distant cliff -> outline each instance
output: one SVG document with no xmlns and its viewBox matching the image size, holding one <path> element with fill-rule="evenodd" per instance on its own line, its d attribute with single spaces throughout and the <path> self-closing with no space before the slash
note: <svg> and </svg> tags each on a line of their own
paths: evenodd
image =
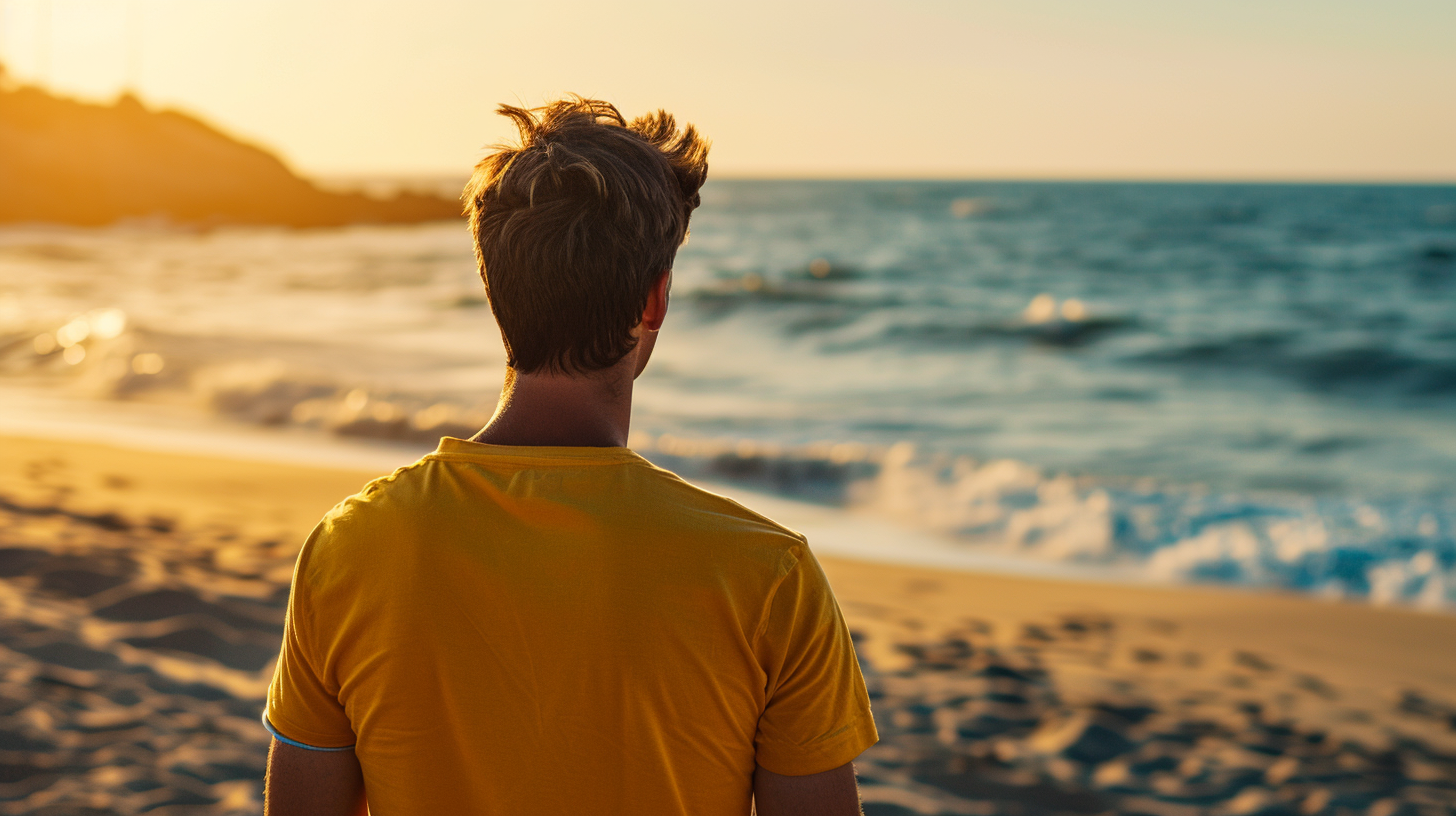
<svg viewBox="0 0 1456 816">
<path fill-rule="evenodd" d="M 388 199 L 328 192 L 295 175 L 279 158 L 260 148 L 244 144 L 181 112 L 149 110 L 133 97 L 124 95 L 111 105 L 90 104 L 59 97 L 33 87 L 6 87 L 0 72 L 0 222 L 33 221 L 102 226 L 126 218 L 162 217 L 175 222 L 201 224 L 272 224 L 302 227 L 368 223 L 410 223 L 461 217 L 458 201 L 404 192 Z"/>
</svg>

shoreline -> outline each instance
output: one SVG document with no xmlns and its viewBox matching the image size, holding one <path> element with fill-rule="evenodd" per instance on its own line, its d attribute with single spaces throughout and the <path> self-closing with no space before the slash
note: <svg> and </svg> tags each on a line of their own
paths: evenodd
<svg viewBox="0 0 1456 816">
<path fill-rule="evenodd" d="M 372 479 L 409 464 L 434 449 L 434 445 L 357 437 L 338 437 L 307 429 L 256 427 L 203 416 L 184 407 L 154 404 L 109 403 L 99 406 L 82 400 L 11 389 L 7 395 L 19 401 L 0 412 L 0 447 L 12 440 L 70 445 L 93 445 L 141 454 L 158 454 L 337 472 L 354 472 Z M 758 487 L 684 475 L 687 482 L 735 500 L 807 535 L 820 555 L 876 564 L 1108 585 L 1269 597 L 1285 597 L 1327 604 L 1374 607 L 1456 618 L 1456 607 L 1421 607 L 1409 602 L 1379 603 L 1359 597 L 1330 597 L 1271 587 L 1208 583 L 1183 583 L 1152 577 L 1138 563 L 1091 564 L 1014 555 L 962 542 L 935 532 L 918 529 L 863 509 L 838 507 L 770 493 Z M 893 538 L 896 547 L 886 548 L 880 542 Z M 0 496 L 5 484 L 0 476 Z"/>
<path fill-rule="evenodd" d="M 1175 585 L 1082 574 L 1057 564 L 1015 563 L 1013 558 L 937 562 L 936 537 L 851 513 L 713 482 L 696 482 L 806 534 L 829 575 L 849 588 L 852 605 L 883 592 L 901 602 L 938 609 L 937 616 L 954 617 L 972 612 L 1010 619 L 1110 610 L 1127 615 L 1156 613 L 1211 627 L 1237 625 L 1240 633 L 1268 639 L 1276 634 L 1259 626 L 1262 619 L 1296 621 L 1305 625 L 1324 617 L 1374 632 L 1403 627 L 1448 634 L 1456 644 L 1456 616 L 1444 612 L 1304 595 L 1285 591 L 1221 585 Z M 218 452 L 196 453 L 49 437 L 14 436 L 0 427 L 0 496 L 23 505 L 65 505 L 67 512 L 140 518 L 162 514 L 185 526 L 237 528 L 239 534 L 275 540 L 280 550 L 296 551 L 315 522 L 336 503 L 390 469 L 280 460 L 274 457 L 240 458 Z M 1441 680 L 1456 695 L 1456 660 L 1429 653 L 1413 663 L 1396 662 L 1402 671 Z M 885 550 L 871 551 L 865 541 L 876 535 L 899 535 L 920 549 L 921 562 L 897 560 Z M 361 452 L 356 462 L 385 461 L 396 452 L 380 451 L 376 460 Z M 1311 652 L 1332 652 L 1330 643 L 1306 643 Z M 983 609 L 992 597 L 1000 612 Z M 1246 610 L 1229 616 L 1229 605 Z M 992 567 L 977 569 L 978 560 Z"/>
<path fill-rule="evenodd" d="M 411 463 L 432 450 L 434 446 L 363 438 L 341 438 L 306 429 L 280 429 L 231 424 L 180 407 L 152 404 L 108 403 L 100 406 L 84 401 L 11 389 L 16 402 L 0 413 L 0 442 L 10 439 L 52 442 L 63 445 L 95 445 L 129 451 L 372 474 L 374 478 Z M 1018 557 L 975 547 L 863 511 L 825 505 L 769 493 L 755 487 L 687 476 L 688 482 L 733 499 L 809 536 L 820 554 L 884 564 L 937 569 L 967 570 L 1065 580 L 1152 586 L 1165 585 L 1128 566 L 1100 566 Z M 891 550 L 878 543 L 892 537 L 898 544 Z"/>
</svg>

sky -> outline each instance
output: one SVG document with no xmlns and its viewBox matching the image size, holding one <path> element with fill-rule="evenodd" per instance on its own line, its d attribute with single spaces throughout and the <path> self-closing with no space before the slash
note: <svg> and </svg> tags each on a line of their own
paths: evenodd
<svg viewBox="0 0 1456 816">
<path fill-rule="evenodd" d="M 0 57 L 14 77 L 88 99 L 107 100 L 129 86 L 148 104 L 185 109 L 247 140 L 275 150 L 302 172 L 324 175 L 462 175 L 510 129 L 493 111 L 499 102 L 536 105 L 570 91 L 615 102 L 628 116 L 662 107 L 699 126 L 715 142 L 710 162 L 717 176 L 1456 181 L 1456 3 L 1451 0 L 902 0 L 737 0 L 721 3 L 548 1 L 507 4 L 469 0 L 0 0 Z"/>
</svg>

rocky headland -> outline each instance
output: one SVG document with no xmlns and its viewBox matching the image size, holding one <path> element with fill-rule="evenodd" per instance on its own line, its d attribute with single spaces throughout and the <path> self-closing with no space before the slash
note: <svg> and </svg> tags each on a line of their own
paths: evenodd
<svg viewBox="0 0 1456 816">
<path fill-rule="evenodd" d="M 324 190 L 293 172 L 281 159 L 262 148 L 239 141 L 191 115 L 176 111 L 151 109 L 129 94 L 110 104 L 94 104 L 58 96 L 40 88 L 7 83 L 0 72 L 0 222 L 44 222 L 96 227 L 131 219 L 149 219 L 191 225 L 257 224 L 316 227 L 363 223 L 411 223 L 460 218 L 459 201 L 404 191 L 386 198 Z"/>
</svg>

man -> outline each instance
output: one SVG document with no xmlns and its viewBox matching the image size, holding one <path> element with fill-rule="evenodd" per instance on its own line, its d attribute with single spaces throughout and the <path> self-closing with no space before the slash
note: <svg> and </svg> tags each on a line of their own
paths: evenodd
<svg viewBox="0 0 1456 816">
<path fill-rule="evenodd" d="M 707 142 L 662 111 L 627 123 L 609 103 L 573 97 L 538 109 L 500 108 L 520 128 L 520 146 L 503 147 L 480 163 L 464 193 L 479 265 L 508 356 L 507 382 L 494 418 L 470 441 L 445 438 L 436 452 L 371 484 L 333 509 L 308 538 L 296 565 L 285 637 L 263 720 L 272 733 L 266 811 L 274 816 L 362 813 L 451 815 L 732 814 L 849 816 L 860 812 L 851 761 L 877 738 L 850 637 L 823 573 L 802 536 L 655 467 L 626 448 L 633 382 L 647 364 L 667 311 L 671 269 L 706 175 Z"/>
</svg>

